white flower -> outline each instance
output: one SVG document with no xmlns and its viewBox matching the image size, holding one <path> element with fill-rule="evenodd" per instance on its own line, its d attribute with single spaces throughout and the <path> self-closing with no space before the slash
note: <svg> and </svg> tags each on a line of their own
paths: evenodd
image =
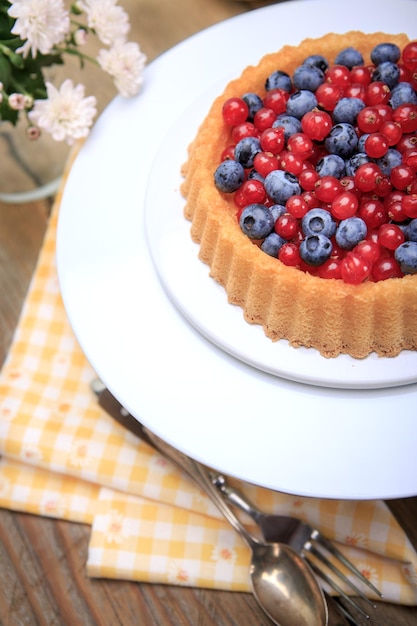
<svg viewBox="0 0 417 626">
<path fill-rule="evenodd" d="M 70 21 L 68 12 L 64 8 L 62 0 L 12 0 L 8 13 L 12 17 L 17 19 L 11 32 L 16 35 L 19 35 L 22 40 L 26 40 L 23 46 L 16 50 L 26 58 L 30 51 L 35 58 L 39 50 L 43 54 L 49 54 L 53 47 L 63 41 L 70 28 Z"/>
<path fill-rule="evenodd" d="M 60 90 L 56 89 L 51 83 L 46 83 L 48 99 L 44 100 L 35 100 L 34 107 L 28 115 L 31 122 L 50 133 L 56 141 L 66 141 L 70 146 L 76 139 L 87 136 L 96 112 L 96 98 L 92 96 L 84 98 L 84 86 L 80 84 L 74 87 L 72 80 L 68 79 L 62 83 Z"/>
<path fill-rule="evenodd" d="M 83 0 L 76 5 L 87 13 L 87 23 L 90 28 L 93 29 L 100 41 L 106 45 L 112 45 L 116 40 L 125 39 L 130 27 L 128 16 L 122 7 L 117 5 L 117 0 Z"/>
<path fill-rule="evenodd" d="M 134 42 L 129 42 L 125 43 L 118 41 L 113 47 L 108 50 L 101 50 L 97 57 L 98 62 L 102 69 L 113 77 L 115 85 L 122 96 L 129 97 L 135 95 L 139 92 L 143 82 L 143 71 L 146 61 L 146 56 L 142 53 L 138 44 Z"/>
</svg>

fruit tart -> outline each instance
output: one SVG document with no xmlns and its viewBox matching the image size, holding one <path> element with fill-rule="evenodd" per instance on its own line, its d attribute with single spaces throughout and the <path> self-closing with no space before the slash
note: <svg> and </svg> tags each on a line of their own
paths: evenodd
<svg viewBox="0 0 417 626">
<path fill-rule="evenodd" d="M 307 39 L 297 46 L 287 46 L 263 57 L 257 65 L 247 67 L 240 77 L 230 82 L 214 103 L 192 142 L 183 171 L 184 215 L 191 223 L 191 238 L 199 244 L 199 258 L 210 267 L 210 275 L 225 288 L 229 304 L 241 307 L 247 323 L 262 325 L 267 340 L 287 340 L 292 346 L 314 348 L 327 358 L 345 353 L 361 359 L 373 352 L 382 357 L 394 357 L 404 350 L 417 349 L 417 42 L 411 42 L 405 34 L 365 33 L 354 31 L 343 34 L 329 34 L 317 39 Z"/>
</svg>

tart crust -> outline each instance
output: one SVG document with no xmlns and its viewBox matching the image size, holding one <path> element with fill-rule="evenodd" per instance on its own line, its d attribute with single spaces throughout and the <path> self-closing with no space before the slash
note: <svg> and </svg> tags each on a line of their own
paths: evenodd
<svg viewBox="0 0 417 626">
<path fill-rule="evenodd" d="M 381 33 L 366 34 L 359 31 L 352 31 L 342 35 L 329 34 L 317 39 L 306 39 L 298 46 L 285 46 L 280 51 L 264 56 L 256 66 L 248 66 L 240 77 L 230 82 L 221 96 L 216 99 L 189 148 L 188 160 L 183 167 L 184 178 L 181 190 L 186 200 L 184 215 L 191 223 L 191 238 L 200 245 L 199 258 L 210 267 L 210 276 L 224 287 L 230 304 L 240 306 L 247 322 L 261 325 L 270 340 L 286 339 L 295 347 L 303 346 L 317 349 L 324 357 L 335 357 L 344 352 L 355 358 L 362 358 L 373 352 L 384 357 L 397 356 L 403 349 L 417 349 L 417 274 L 378 282 L 367 281 L 359 285 L 351 285 L 335 279 L 322 279 L 283 264 L 263 251 L 241 232 L 236 217 L 236 208 L 231 195 L 219 193 L 214 184 L 213 176 L 223 150 L 230 141 L 230 130 L 222 120 L 222 104 L 230 97 L 253 91 L 263 96 L 266 77 L 278 68 L 291 74 L 309 54 L 320 53 L 333 63 L 337 53 L 348 45 L 360 49 L 366 62 L 370 62 L 369 53 L 376 44 L 388 41 L 396 43 L 402 48 L 410 40 L 403 34 L 396 35 Z"/>
</svg>

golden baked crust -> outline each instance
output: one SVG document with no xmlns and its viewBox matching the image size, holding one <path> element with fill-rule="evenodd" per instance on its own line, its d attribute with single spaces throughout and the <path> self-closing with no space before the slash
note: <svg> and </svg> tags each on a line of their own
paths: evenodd
<svg viewBox="0 0 417 626">
<path fill-rule="evenodd" d="M 236 209 L 231 194 L 221 194 L 214 185 L 213 174 L 219 162 L 222 151 L 229 142 L 229 129 L 222 120 L 222 105 L 228 98 L 251 91 L 263 95 L 265 78 L 277 68 L 291 73 L 310 54 L 319 52 L 331 62 L 343 47 L 353 46 L 361 50 L 367 63 L 372 49 L 376 44 L 387 41 L 396 42 L 402 49 L 408 41 L 407 35 L 367 34 L 353 30 L 343 35 L 329 34 L 319 39 L 306 39 L 298 46 L 287 46 L 262 58 L 258 65 L 247 67 L 240 77 L 228 84 L 223 94 L 216 99 L 190 147 L 188 160 L 183 169 L 184 179 L 181 191 L 186 199 L 184 214 L 191 223 L 192 240 L 200 244 L 199 256 L 210 268 L 210 275 L 225 288 L 230 303 L 241 307 L 248 322 L 262 325 L 265 333 L 271 340 L 286 339 L 294 346 L 313 347 L 326 357 L 333 357 L 345 352 L 356 358 L 363 358 L 373 351 L 382 356 L 395 356 L 403 349 L 417 349 L 417 274 L 378 282 L 368 281 L 356 286 L 334 279 L 322 279 L 283 264 L 277 259 L 265 254 L 242 233 L 236 219 Z"/>
</svg>

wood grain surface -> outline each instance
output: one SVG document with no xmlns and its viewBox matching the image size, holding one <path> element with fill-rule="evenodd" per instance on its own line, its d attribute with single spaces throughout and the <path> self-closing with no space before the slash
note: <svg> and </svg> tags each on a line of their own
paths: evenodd
<svg viewBox="0 0 417 626">
<path fill-rule="evenodd" d="M 178 587 L 86 578 L 85 569 L 90 528 L 82 525 L 0 510 L 0 624 L 6 626 L 118 626 L 268 626 L 272 623 L 260 610 L 251 594 L 212 591 Z M 36 263 L 51 208 L 50 200 L 23 205 L 0 204 L 0 364 L 4 361 Z M 268 4 L 264 2 L 241 2 L 228 0 L 120 0 L 131 17 L 132 28 L 130 38 L 138 41 L 150 61 L 176 43 L 210 25 L 240 13 Z M 417 626 L 417 608 L 396 606 L 380 603 L 371 623 L 375 626 Z M 417 548 L 417 497 L 388 503 Z M 112 86 L 92 71 L 91 77 L 83 73 L 82 80 L 100 97 L 101 107 L 113 96 Z M 336 626 L 338 621 L 334 618 L 331 625 Z"/>
</svg>

